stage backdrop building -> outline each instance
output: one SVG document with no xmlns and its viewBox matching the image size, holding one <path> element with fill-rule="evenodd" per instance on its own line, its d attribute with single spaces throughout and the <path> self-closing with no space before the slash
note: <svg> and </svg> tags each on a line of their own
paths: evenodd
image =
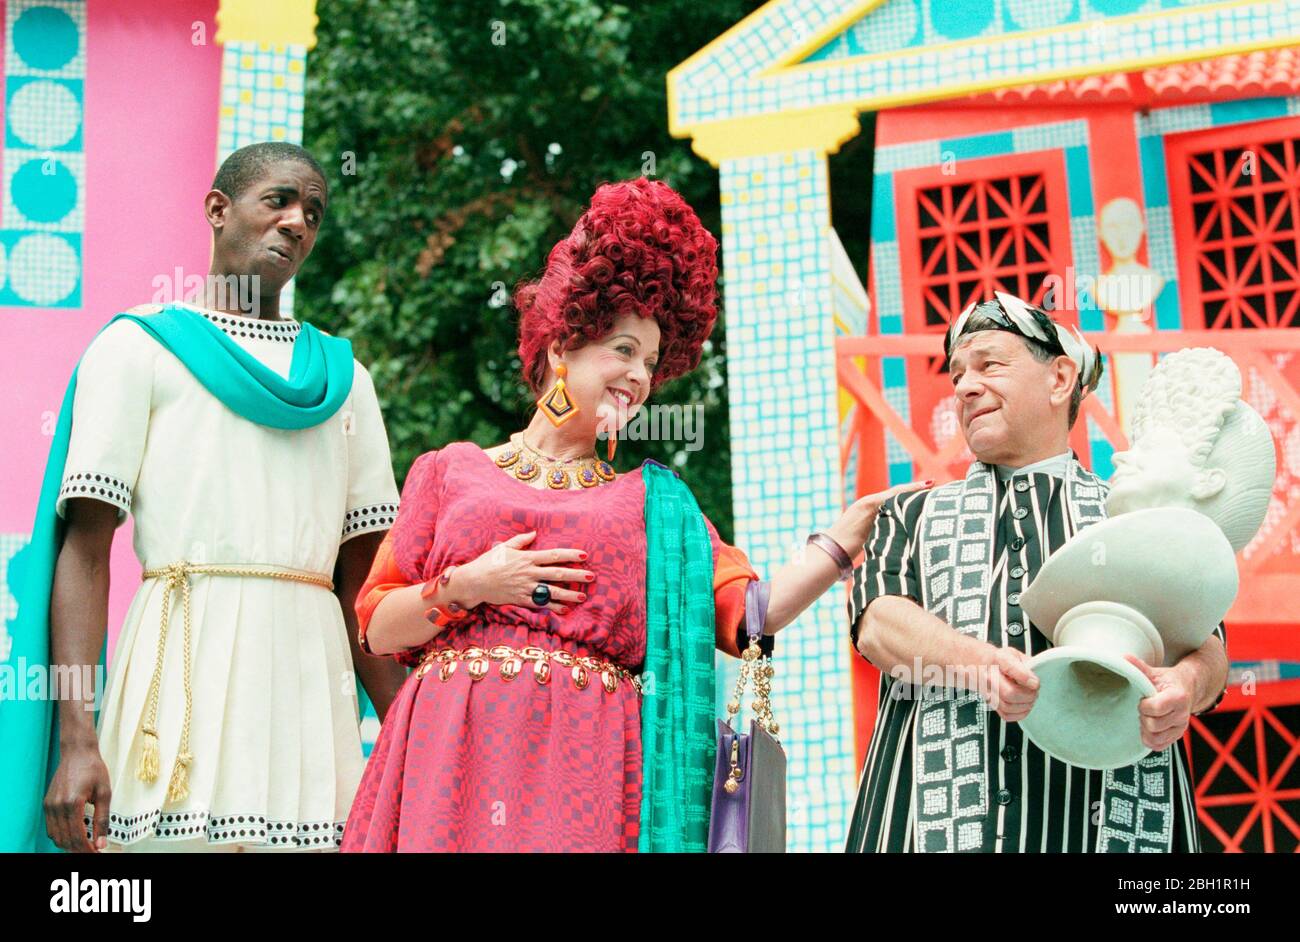
<svg viewBox="0 0 1300 942">
<path fill-rule="evenodd" d="M 1002 289 L 1042 303 L 1081 327 L 1106 356 L 1107 381 L 1076 427 L 1071 444 L 1087 465 L 1108 477 L 1113 451 L 1124 449 L 1133 400 L 1156 356 L 1188 346 L 1212 345 L 1231 355 L 1243 371 L 1246 398 L 1268 420 L 1278 451 L 1278 480 L 1265 525 L 1239 556 L 1241 593 L 1227 620 L 1233 686 L 1218 712 L 1191 724 L 1199 816 L 1207 849 L 1294 851 L 1300 840 L 1300 328 L 1300 48 L 1300 4 L 1148 0 L 773 0 L 673 70 L 668 77 L 670 128 L 720 170 L 736 531 L 761 573 L 783 564 L 802 535 L 831 521 L 847 500 L 906 480 L 962 476 L 969 462 L 941 354 L 948 320 L 972 301 Z M 843 592 L 832 592 L 779 639 L 775 706 L 790 756 L 790 847 L 803 850 L 840 849 L 876 711 L 878 674 L 849 648 Z M 873 170 L 836 200 L 871 199 L 868 291 L 864 293 L 831 225 L 827 159 L 859 131 L 862 112 L 877 112 Z"/>
</svg>

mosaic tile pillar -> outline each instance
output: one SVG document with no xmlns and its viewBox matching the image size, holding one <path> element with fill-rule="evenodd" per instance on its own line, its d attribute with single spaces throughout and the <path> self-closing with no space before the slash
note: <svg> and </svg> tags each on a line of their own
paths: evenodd
<svg viewBox="0 0 1300 942">
<path fill-rule="evenodd" d="M 0 214 L 0 306 L 78 308 L 81 304 L 82 254 L 85 196 L 85 163 L 83 127 L 86 32 L 85 0 L 9 0 L 5 13 L 5 133 L 3 163 L 3 202 Z"/>
<path fill-rule="evenodd" d="M 279 46 L 264 42 L 234 40 L 225 42 L 223 51 L 217 166 L 236 149 L 258 142 L 279 141 L 297 144 L 302 142 L 306 58 L 307 46 L 297 44 Z M 281 311 L 283 316 L 293 316 L 294 282 L 290 280 L 281 294 Z"/>
<path fill-rule="evenodd" d="M 301 45 L 280 46 L 250 41 L 227 41 L 223 48 L 220 121 L 218 139 L 218 164 L 237 148 L 261 141 L 281 141 L 299 144 L 302 140 L 305 79 L 306 47 Z"/>
<path fill-rule="evenodd" d="M 769 577 L 802 550 L 808 532 L 829 526 L 842 511 L 834 337 L 832 269 L 827 166 L 823 152 L 812 150 L 720 160 L 733 486 L 736 538 L 761 576 Z M 834 586 L 777 638 L 773 707 L 788 757 L 788 846 L 791 851 L 841 850 L 856 789 L 851 686 L 844 590 Z M 720 657 L 719 688 L 724 697 L 733 688 L 736 661 Z"/>
</svg>

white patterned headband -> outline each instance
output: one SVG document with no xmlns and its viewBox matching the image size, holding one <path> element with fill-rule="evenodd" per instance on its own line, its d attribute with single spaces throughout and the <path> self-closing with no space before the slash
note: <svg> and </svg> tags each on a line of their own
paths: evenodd
<svg viewBox="0 0 1300 942">
<path fill-rule="evenodd" d="M 972 315 L 978 314 L 992 321 L 997 327 L 1037 342 L 1054 354 L 1069 357 L 1079 367 L 1079 382 L 1083 397 L 1095 390 L 1101 378 L 1103 367 L 1099 351 L 1087 342 L 1078 328 L 1057 322 L 1044 310 L 1010 294 L 995 291 L 993 300 L 971 303 L 951 324 L 945 336 L 945 359 L 950 360 L 953 347 L 965 331 Z"/>
</svg>

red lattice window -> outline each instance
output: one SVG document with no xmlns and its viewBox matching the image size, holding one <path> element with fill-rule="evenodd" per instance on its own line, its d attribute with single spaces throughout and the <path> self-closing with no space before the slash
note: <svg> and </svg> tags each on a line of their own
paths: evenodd
<svg viewBox="0 0 1300 942">
<path fill-rule="evenodd" d="M 1203 849 L 1207 851 L 1292 853 L 1300 850 L 1300 747 L 1300 706 L 1294 705 L 1300 680 L 1260 685 L 1254 702 L 1244 710 L 1221 711 L 1191 719 L 1190 744 Z"/>
<path fill-rule="evenodd" d="M 1172 137 L 1168 146 L 1172 209 L 1179 257 L 1181 291 L 1187 327 L 1238 329 L 1300 327 L 1300 122 L 1285 121 Z"/>
<path fill-rule="evenodd" d="M 1073 311 L 1071 298 L 1046 297 L 1047 277 L 1055 275 L 1064 282 L 1072 262 L 1066 177 L 1060 150 L 959 160 L 955 163 L 900 171 L 893 176 L 904 330 L 910 334 L 945 332 L 951 319 L 972 302 L 991 297 L 997 289 L 1049 306 Z M 942 356 L 918 356 L 908 358 L 908 397 L 912 427 L 930 446 L 941 450 L 960 434 L 953 391 Z M 954 473 L 963 474 L 970 459 L 963 451 L 954 454 Z M 1086 440 L 1075 443 L 1086 454 Z"/>
<path fill-rule="evenodd" d="M 1005 291 L 1038 303 L 1061 307 L 1060 300 L 1046 295 L 1048 275 L 1063 275 L 1070 259 L 1064 172 L 1058 152 L 1042 152 L 957 162 L 956 174 L 945 174 L 942 166 L 897 174 L 896 183 L 905 329 L 909 332 L 943 332 L 953 317 L 973 301 L 989 298 L 995 290 Z M 932 357 L 931 372 L 942 372 L 944 363 Z"/>
<path fill-rule="evenodd" d="M 918 237 L 920 245 L 921 283 L 926 326 L 943 328 L 974 299 L 986 297 L 993 288 L 1041 301 L 1043 277 L 1052 270 L 1051 236 L 1049 231 L 1045 179 L 1040 172 L 923 189 L 917 193 Z"/>
</svg>

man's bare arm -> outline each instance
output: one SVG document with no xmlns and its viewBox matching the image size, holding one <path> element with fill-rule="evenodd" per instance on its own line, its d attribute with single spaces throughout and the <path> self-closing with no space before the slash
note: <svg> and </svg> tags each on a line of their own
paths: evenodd
<svg viewBox="0 0 1300 942">
<path fill-rule="evenodd" d="M 361 650 L 358 639 L 358 623 L 355 608 L 357 595 L 366 578 L 384 534 L 379 531 L 356 536 L 340 546 L 335 576 L 335 588 L 343 613 L 355 670 L 381 721 L 405 680 L 407 674 L 405 668 L 393 659 L 370 655 Z"/>
<path fill-rule="evenodd" d="M 1028 667 L 1026 655 L 1011 647 L 999 647 L 957 632 L 943 621 L 908 598 L 900 596 L 882 596 L 872 601 L 860 619 L 857 646 L 859 652 L 886 674 L 912 684 L 928 684 L 935 674 L 943 678 L 943 685 L 980 694 L 1005 722 L 1019 722 L 1033 709 L 1040 682 Z"/>
<path fill-rule="evenodd" d="M 979 668 L 988 666 L 994 648 L 989 644 L 956 631 L 939 618 L 907 597 L 890 595 L 874 599 L 858 621 L 857 650 L 885 674 L 895 675 L 896 668 L 910 678 L 916 667 L 918 658 L 922 670 L 931 666 L 939 668 Z M 974 676 L 976 670 L 962 671 Z M 920 677 L 911 682 L 920 683 Z"/>
<path fill-rule="evenodd" d="M 60 763 L 45 797 L 46 828 L 52 840 L 64 850 L 93 851 L 85 834 L 83 818 L 86 803 L 94 803 L 94 833 L 97 848 L 106 840 L 110 795 L 109 775 L 99 752 L 94 722 L 94 670 L 106 639 L 110 551 L 117 524 L 118 508 L 98 500 L 75 498 L 67 501 L 65 538 L 56 562 L 50 606 L 51 662 L 56 668 L 78 672 L 83 679 L 79 696 L 58 700 Z"/>
</svg>

